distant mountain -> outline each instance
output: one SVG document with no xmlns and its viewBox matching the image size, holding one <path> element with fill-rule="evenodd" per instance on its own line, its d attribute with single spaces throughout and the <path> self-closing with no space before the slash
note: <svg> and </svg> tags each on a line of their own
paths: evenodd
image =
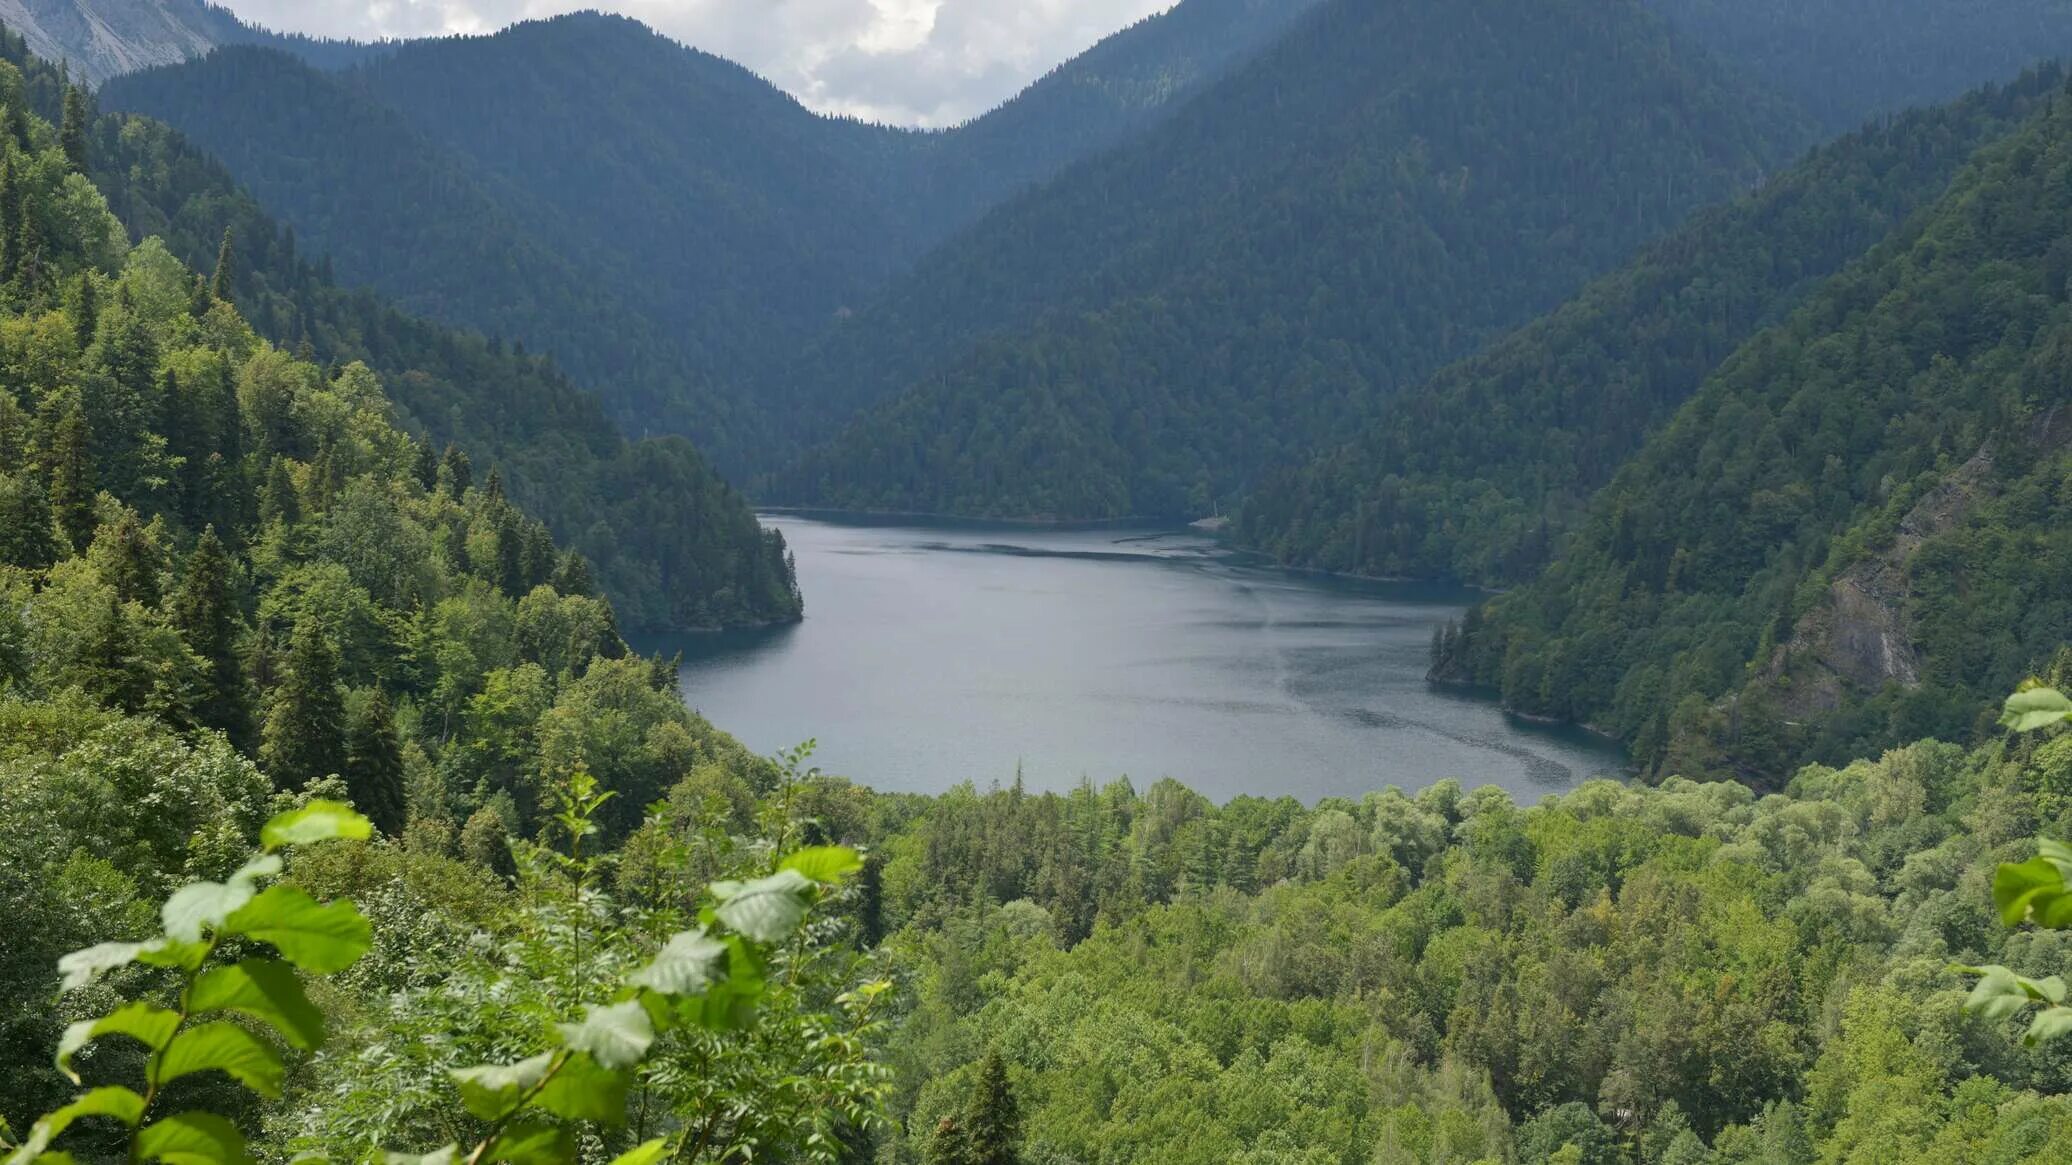
<svg viewBox="0 0 2072 1165">
<path fill-rule="evenodd" d="M 456 441 L 477 459 L 478 478 L 497 470 L 513 499 L 548 524 L 561 542 L 583 552 L 629 629 L 693 629 L 787 621 L 799 616 L 800 602 L 782 538 L 760 527 L 740 496 L 681 438 L 630 443 L 621 437 L 593 397 L 571 384 L 551 363 L 506 345 L 409 316 L 369 292 L 342 292 L 324 272 L 329 263 L 305 255 L 292 231 L 282 231 L 218 164 L 161 124 L 130 114 L 100 116 L 87 149 L 93 178 L 134 238 L 156 236 L 197 269 L 212 267 L 227 229 L 234 241 L 234 296 L 242 316 L 275 342 L 335 366 L 358 360 L 380 373 L 404 426 L 440 445 Z M 0 35 L 0 55 L 23 70 L 33 103 L 54 117 L 62 96 L 56 71 L 31 55 L 20 38 Z"/>
<path fill-rule="evenodd" d="M 1645 0 L 1649 6 L 1698 43 L 1800 105 L 1833 135 L 1851 131 L 1873 117 L 1952 100 L 1985 82 L 2009 80 L 2029 66 L 2072 53 L 2072 6 L 2057 0 Z"/>
<path fill-rule="evenodd" d="M 1010 194 L 1150 124 L 1298 16 L 1307 1 L 1192 0 L 1127 30 L 1041 80 L 995 115 L 947 133 L 919 133 L 818 116 L 739 66 L 670 42 L 631 20 L 589 13 L 516 26 L 494 36 L 414 42 L 337 76 L 243 51 L 118 79 L 102 89 L 103 104 L 164 119 L 215 154 L 316 252 L 331 255 L 343 280 L 374 285 L 414 308 L 552 351 L 581 381 L 594 386 L 629 430 L 689 432 L 732 469 L 768 460 L 775 419 L 758 384 L 832 322 L 860 308 L 930 245 Z"/>
<path fill-rule="evenodd" d="M 273 33 L 244 24 L 230 11 L 202 0 L 0 0 L 0 23 L 25 38 L 31 51 L 46 61 L 67 63 L 75 78 L 96 85 L 122 73 L 183 62 L 226 44 L 266 44 L 296 53 L 331 68 L 386 51 L 381 47 Z"/>
<path fill-rule="evenodd" d="M 1970 735 L 1996 697 L 2049 664 L 2072 634 L 2072 528 L 2064 520 L 2072 464 L 2072 104 L 2059 96 L 2017 132 L 1982 149 L 1944 196 L 1776 324 L 1746 341 L 1592 501 L 1588 516 L 1541 579 L 1497 598 L 1438 646 L 1440 675 L 1495 685 L 1517 710 L 1595 724 L 1631 743 L 1640 759 L 1671 772 L 1778 778 L 1808 756 L 1835 761 L 1909 740 Z"/>
<path fill-rule="evenodd" d="M 1242 493 L 1262 468 L 1343 432 L 1384 397 L 1555 303 L 1703 205 L 1744 190 L 1804 141 L 1804 125 L 1679 43 L 1635 4 L 1574 0 L 1333 0 L 1128 147 L 1096 157 L 1002 207 L 923 262 L 878 304 L 848 321 L 789 378 L 788 421 L 809 436 L 857 408 L 872 409 L 832 443 L 771 484 L 775 497 L 866 508 L 1076 517 L 1200 514 Z"/>
<path fill-rule="evenodd" d="M 2004 135 L 2060 93 L 2064 72 L 2054 67 L 1838 139 L 1745 198 L 1703 213 L 1557 310 L 1381 405 L 1363 434 L 1293 468 L 1269 474 L 1245 502 L 1234 532 L 1241 541 L 1291 565 L 1386 577 L 1449 577 L 1496 588 L 1528 582 L 1543 569 L 1595 494 L 1731 353 L 1937 198 L 1980 147 Z"/>
</svg>

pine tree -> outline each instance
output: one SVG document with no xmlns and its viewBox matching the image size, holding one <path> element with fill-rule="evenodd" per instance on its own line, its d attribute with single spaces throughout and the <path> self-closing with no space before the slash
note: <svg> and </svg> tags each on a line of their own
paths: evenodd
<svg viewBox="0 0 2072 1165">
<path fill-rule="evenodd" d="M 45 457 L 44 470 L 50 481 L 50 502 L 58 527 L 75 551 L 82 549 L 90 543 L 97 522 L 95 507 L 97 491 L 91 449 L 91 434 L 83 409 L 75 398 L 67 398 L 51 426 Z"/>
<path fill-rule="evenodd" d="M 234 303 L 234 285 L 236 277 L 236 258 L 233 231 L 226 227 L 220 246 L 215 268 L 209 286 L 209 291 L 214 298 L 225 303 Z"/>
<path fill-rule="evenodd" d="M 262 737 L 260 763 L 280 787 L 291 791 L 305 787 L 310 781 L 343 770 L 346 757 L 345 720 L 342 698 L 338 683 L 336 654 L 328 636 L 314 620 L 305 619 L 296 629 L 281 684 L 275 689 Z"/>
<path fill-rule="evenodd" d="M 350 716 L 347 737 L 347 784 L 351 801 L 385 836 L 400 837 L 406 825 L 405 769 L 393 708 L 386 694 L 376 688 Z"/>
<path fill-rule="evenodd" d="M 71 169 L 83 175 L 89 171 L 89 124 L 91 118 L 86 91 L 78 86 L 68 86 L 65 92 L 60 140 L 61 147 Z"/>
<path fill-rule="evenodd" d="M 966 1161 L 971 1165 L 1019 1165 L 1020 1112 L 1008 1078 L 1006 1064 L 997 1049 L 992 1049 L 982 1060 L 964 1116 L 963 1128 L 968 1144 Z"/>
<path fill-rule="evenodd" d="M 169 619 L 191 651 L 203 661 L 209 693 L 199 714 L 202 725 L 222 731 L 241 747 L 248 745 L 251 726 L 251 700 L 238 650 L 240 620 L 232 587 L 232 562 L 213 526 L 206 528 L 186 563 L 184 576 L 169 605 Z"/>
</svg>

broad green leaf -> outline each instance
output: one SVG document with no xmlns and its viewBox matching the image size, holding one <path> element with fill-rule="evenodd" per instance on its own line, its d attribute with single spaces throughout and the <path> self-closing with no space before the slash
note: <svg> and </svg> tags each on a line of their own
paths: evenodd
<svg viewBox="0 0 2072 1165">
<path fill-rule="evenodd" d="M 288 961 L 306 972 L 326 974 L 347 969 L 371 948 L 372 938 L 368 924 L 349 900 L 320 904 L 299 888 L 286 884 L 272 886 L 227 917 L 221 933 L 253 938 L 273 945 Z"/>
<path fill-rule="evenodd" d="M 2072 700 L 2055 689 L 2039 687 L 2015 693 L 2007 699 L 2000 723 L 2016 732 L 2029 732 L 2072 719 Z"/>
<path fill-rule="evenodd" d="M 2005 925 L 2016 926 L 2026 920 L 2048 928 L 2063 929 L 2072 924 L 2072 891 L 2068 891 L 2064 873 L 2056 863 L 2040 856 L 2021 863 L 2001 865 L 1996 872 L 1994 882 L 1994 897 Z"/>
<path fill-rule="evenodd" d="M 851 848 L 840 846 L 822 846 L 803 849 L 785 858 L 780 865 L 780 870 L 794 870 L 815 882 L 825 884 L 835 883 L 863 868 L 861 857 Z"/>
<path fill-rule="evenodd" d="M 2036 1015 L 2024 1038 L 2025 1043 L 2032 1046 L 2058 1039 L 2072 1032 L 2072 1009 L 2064 1006 L 2053 1006 L 2043 1010 Z"/>
<path fill-rule="evenodd" d="M 525 1095 L 538 1085 L 552 1067 L 554 1054 L 545 1053 L 511 1065 L 486 1065 L 452 1070 L 449 1074 L 461 1093 L 464 1105 L 470 1113 L 484 1120 L 497 1120 L 513 1111 Z"/>
<path fill-rule="evenodd" d="M 563 1165 L 576 1159 L 574 1140 L 568 1129 L 543 1122 L 522 1121 L 514 1123 L 505 1130 L 492 1147 L 487 1160 L 498 1162 L 508 1162 L 512 1165 Z"/>
<path fill-rule="evenodd" d="M 814 883 L 797 870 L 785 869 L 771 876 L 747 882 L 718 882 L 711 888 L 719 903 L 716 909 L 718 919 L 732 929 L 757 942 L 776 943 L 789 936 L 801 924 L 807 905 L 807 894 L 814 889 Z"/>
<path fill-rule="evenodd" d="M 149 945 L 137 955 L 137 961 L 155 966 L 192 972 L 199 970 L 211 951 L 211 944 L 206 942 L 177 942 L 170 939 L 163 939 Z"/>
<path fill-rule="evenodd" d="M 253 1165 L 242 1136 L 230 1121 L 211 1113 L 190 1110 L 161 1120 L 143 1128 L 137 1139 L 139 1160 L 160 1160 L 172 1165 Z"/>
<path fill-rule="evenodd" d="M 78 1120 L 97 1116 L 113 1118 L 132 1128 L 143 1117 L 144 1098 L 127 1088 L 110 1086 L 93 1089 L 36 1122 L 26 1140 L 9 1154 L 4 1165 L 27 1165 L 38 1160 L 52 1142 Z"/>
<path fill-rule="evenodd" d="M 667 995 L 697 994 L 710 984 L 717 962 L 725 954 L 726 946 L 700 929 L 673 935 L 648 966 L 630 976 L 629 983 Z"/>
<path fill-rule="evenodd" d="M 614 1158 L 610 1165 L 653 1165 L 664 1157 L 667 1146 L 667 1140 L 658 1138 L 644 1143 Z"/>
<path fill-rule="evenodd" d="M 371 821 L 347 805 L 334 801 L 315 800 L 300 808 L 276 816 L 262 828 L 261 844 L 268 853 L 285 847 L 306 845 L 332 840 L 366 840 L 372 833 Z"/>
<path fill-rule="evenodd" d="M 178 1013 L 141 1002 L 132 1002 L 99 1019 L 70 1024 L 60 1038 L 55 1062 L 59 1071 L 76 1084 L 81 1080 L 71 1069 L 71 1058 L 91 1041 L 108 1035 L 125 1035 L 137 1039 L 153 1052 L 163 1049 L 181 1023 Z"/>
<path fill-rule="evenodd" d="M 587 1053 L 574 1053 L 537 1095 L 535 1104 L 544 1111 L 573 1120 L 583 1120 L 615 1125 L 623 1121 L 631 1080 L 628 1071 L 608 1069 L 599 1064 Z"/>
<path fill-rule="evenodd" d="M 158 1062 L 157 1080 L 162 1084 L 194 1073 L 212 1070 L 222 1070 L 254 1091 L 271 1099 L 278 1096 L 285 1069 L 277 1053 L 248 1031 L 228 1021 L 214 1021 L 182 1031 L 166 1048 Z"/>
<path fill-rule="evenodd" d="M 224 1011 L 237 1012 L 267 1023 L 295 1048 L 307 1051 L 320 1047 L 324 1038 L 324 1016 L 309 1000 L 296 973 L 284 963 L 269 958 L 249 958 L 234 965 L 212 967 L 195 981 L 189 996 L 189 1010 L 196 1014 Z"/>
<path fill-rule="evenodd" d="M 201 941 L 206 933 L 218 930 L 229 916 L 252 900 L 255 892 L 254 883 L 248 878 L 234 878 L 227 882 L 202 881 L 189 884 L 174 892 L 162 908 L 163 924 L 167 935 L 176 942 L 190 943 Z"/>
<path fill-rule="evenodd" d="M 655 1037 L 650 1018 L 637 1000 L 607 1006 L 588 1005 L 584 1019 L 581 1023 L 557 1025 L 565 1044 L 573 1050 L 587 1053 L 605 1068 L 627 1068 L 639 1063 Z"/>
<path fill-rule="evenodd" d="M 2034 1000 L 2023 988 L 2019 977 L 2003 965 L 1965 969 L 1981 976 L 1965 1003 L 1965 1009 L 1992 1021 L 2003 1021 L 2029 1007 Z"/>
<path fill-rule="evenodd" d="M 456 1165 L 461 1160 L 459 1146 L 450 1144 L 426 1154 L 404 1154 L 388 1152 L 382 1153 L 384 1165 Z"/>
<path fill-rule="evenodd" d="M 86 986 L 105 973 L 136 961 L 153 944 L 145 943 L 107 942 L 72 952 L 60 957 L 56 965 L 62 977 L 60 987 L 61 992 L 68 992 Z"/>
</svg>

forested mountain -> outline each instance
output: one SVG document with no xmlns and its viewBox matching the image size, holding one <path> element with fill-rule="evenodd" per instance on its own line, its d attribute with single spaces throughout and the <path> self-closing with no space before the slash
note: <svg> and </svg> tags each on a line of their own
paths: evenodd
<svg viewBox="0 0 2072 1165">
<path fill-rule="evenodd" d="M 2016 133 L 1984 150 L 1937 204 L 1734 354 L 1593 502 L 1587 518 L 1542 579 L 1497 599 L 1440 647 L 1440 673 L 1498 685 L 1514 707 L 1598 724 L 1632 743 L 1640 759 L 1676 771 L 1776 775 L 1801 755 L 1838 756 L 1932 733 L 1960 739 L 1971 730 L 1984 694 L 2011 686 L 2072 634 L 2071 547 L 2064 522 L 2066 364 L 2072 333 L 2067 274 L 2072 265 L 2072 105 L 2061 97 Z"/>
<path fill-rule="evenodd" d="M 102 89 L 103 103 L 166 120 L 214 154 L 315 252 L 332 256 L 343 281 L 379 287 L 409 308 L 548 350 L 632 432 L 687 432 L 729 469 L 768 464 L 779 420 L 752 389 L 830 322 L 858 308 L 928 246 L 1011 193 L 1148 124 L 1295 17 L 1305 5 L 1242 0 L 1190 0 L 1175 11 L 1126 30 L 1045 78 L 993 116 L 942 134 L 905 131 L 816 115 L 739 66 L 675 44 L 626 19 L 589 13 L 515 26 L 495 36 L 413 42 L 336 76 L 272 54 L 241 50 L 117 80 Z"/>
<path fill-rule="evenodd" d="M 67 64 L 74 76 L 94 85 L 120 74 L 200 57 L 218 45 L 259 43 L 279 47 L 333 68 L 381 53 L 384 47 L 270 32 L 243 23 L 231 11 L 204 0 L 0 0 L 0 23 L 26 39 L 40 59 Z"/>
<path fill-rule="evenodd" d="M 441 445 L 457 441 L 502 474 L 513 498 L 582 550 L 631 628 L 691 628 L 763 623 L 797 618 L 800 602 L 780 536 L 760 528 L 740 497 L 681 438 L 628 443 L 616 432 L 594 398 L 574 387 L 548 361 L 406 316 L 368 293 L 345 293 L 331 284 L 327 261 L 312 262 L 214 162 L 158 123 L 128 115 L 108 115 L 93 122 L 87 154 L 92 173 L 135 238 L 156 235 L 190 264 L 213 265 L 227 230 L 233 242 L 232 292 L 255 327 L 283 346 L 309 345 L 313 356 L 336 365 L 364 360 L 387 380 L 404 424 Z M 52 110 L 59 100 L 57 76 L 10 37 L 0 51 L 24 70 L 40 105 Z"/>
<path fill-rule="evenodd" d="M 1644 0 L 1684 34 L 1800 105 L 1832 134 L 1849 132 L 1875 116 L 1951 100 L 1983 83 L 2011 78 L 2034 64 L 2072 52 L 2072 8 L 2052 0 Z"/>
<path fill-rule="evenodd" d="M 1293 469 L 1269 474 L 1246 500 L 1234 529 L 1238 540 L 1292 565 L 1385 577 L 1450 577 L 1485 586 L 1509 586 L 1535 578 L 1594 495 L 1733 351 L 1939 196 L 1978 149 L 2010 131 L 2058 93 L 2064 74 L 2054 66 L 1945 106 L 1908 114 L 1833 142 L 1751 195 L 1701 215 L 1556 311 L 1378 406 L 1376 419 L 1362 435 Z"/>
<path fill-rule="evenodd" d="M 903 388 L 775 486 L 776 496 L 866 508 L 1077 517 L 1201 513 L 1242 491 L 1260 468 L 1341 432 L 1382 397 L 1553 304 L 1700 206 L 1749 186 L 1798 139 L 1797 123 L 1680 48 L 1634 4 L 1339 0 L 1316 9 L 1278 42 L 1130 147 L 1097 158 L 1004 207 L 927 260 L 880 304 L 853 318 L 794 379 L 791 422 L 801 429 Z"/>
</svg>

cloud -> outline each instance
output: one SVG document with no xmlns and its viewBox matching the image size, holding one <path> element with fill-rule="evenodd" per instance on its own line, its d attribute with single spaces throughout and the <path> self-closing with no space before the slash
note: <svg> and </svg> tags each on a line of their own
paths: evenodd
<svg viewBox="0 0 2072 1165">
<path fill-rule="evenodd" d="M 816 109 L 900 124 L 942 126 L 970 119 L 1006 99 L 1043 73 L 1121 27 L 1170 6 L 1172 0 L 227 0 L 227 6 L 246 19 L 270 28 L 357 39 L 488 32 L 519 20 L 599 6 L 637 18 L 676 39 L 746 65 Z"/>
</svg>

